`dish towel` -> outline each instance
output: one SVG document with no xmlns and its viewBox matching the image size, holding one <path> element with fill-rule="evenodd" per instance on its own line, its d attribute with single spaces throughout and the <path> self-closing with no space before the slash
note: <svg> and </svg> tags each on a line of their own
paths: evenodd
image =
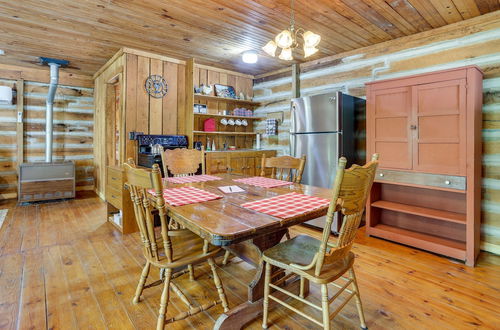
<svg viewBox="0 0 500 330">
<path fill-rule="evenodd" d="M 301 214 L 307 213 L 321 208 L 328 207 L 330 202 L 329 200 L 317 197 L 296 193 L 294 192 L 286 194 L 242 204 L 242 207 L 250 209 L 273 216 L 284 219 L 291 218 Z"/>
<path fill-rule="evenodd" d="M 278 125 L 278 120 L 274 118 L 270 118 L 266 120 L 266 134 L 269 136 L 274 136 L 278 135 L 277 131 Z"/>
</svg>

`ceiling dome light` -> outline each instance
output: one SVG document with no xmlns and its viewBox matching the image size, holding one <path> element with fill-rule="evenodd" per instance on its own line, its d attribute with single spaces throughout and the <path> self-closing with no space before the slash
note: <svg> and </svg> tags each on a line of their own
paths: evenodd
<svg viewBox="0 0 500 330">
<path fill-rule="evenodd" d="M 292 53 L 292 52 L 291 48 L 284 48 L 283 50 L 282 48 L 281 54 L 279 56 L 280 59 L 289 61 L 293 60 Z"/>
<path fill-rule="evenodd" d="M 275 41 L 277 45 L 281 48 L 290 48 L 292 45 L 294 41 L 292 34 L 289 30 L 284 30 L 278 34 L 275 38 Z"/>
<path fill-rule="evenodd" d="M 308 47 L 304 46 L 304 57 L 306 58 L 316 53 L 320 49 L 318 49 L 314 47 Z"/>
<path fill-rule="evenodd" d="M 306 31 L 303 35 L 304 43 L 304 47 L 313 48 L 317 46 L 320 42 L 321 40 L 321 36 L 310 31 Z"/>
<path fill-rule="evenodd" d="M 245 64 L 246 63 L 252 64 L 257 63 L 258 59 L 258 55 L 256 51 L 244 51 L 242 55 L 242 60 Z"/>
<path fill-rule="evenodd" d="M 274 57 L 276 53 L 277 46 L 275 42 L 272 40 L 271 40 L 263 47 L 262 48 L 267 54 Z"/>
</svg>

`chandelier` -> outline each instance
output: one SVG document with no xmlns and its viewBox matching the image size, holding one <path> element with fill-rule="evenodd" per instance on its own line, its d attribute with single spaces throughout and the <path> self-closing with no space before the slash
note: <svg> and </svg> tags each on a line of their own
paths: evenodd
<svg viewBox="0 0 500 330">
<path fill-rule="evenodd" d="M 294 0 L 291 0 L 291 8 L 290 27 L 284 30 L 277 35 L 274 40 L 270 40 L 262 49 L 271 56 L 275 57 L 278 47 L 282 49 L 279 58 L 288 61 L 293 60 L 292 50 L 299 47 L 298 37 L 301 36 L 303 40 L 304 57 L 308 57 L 314 54 L 319 50 L 315 47 L 321 42 L 321 36 L 310 31 L 306 31 L 301 28 L 295 29 L 294 8 Z"/>
</svg>

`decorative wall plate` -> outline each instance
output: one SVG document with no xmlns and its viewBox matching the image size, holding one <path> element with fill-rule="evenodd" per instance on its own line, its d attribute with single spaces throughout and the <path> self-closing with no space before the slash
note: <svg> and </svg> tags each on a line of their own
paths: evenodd
<svg viewBox="0 0 500 330">
<path fill-rule="evenodd" d="M 163 77 L 159 75 L 151 75 L 146 79 L 145 84 L 145 88 L 148 94 L 153 97 L 156 98 L 162 98 L 167 94 L 168 88 L 167 83 Z"/>
</svg>

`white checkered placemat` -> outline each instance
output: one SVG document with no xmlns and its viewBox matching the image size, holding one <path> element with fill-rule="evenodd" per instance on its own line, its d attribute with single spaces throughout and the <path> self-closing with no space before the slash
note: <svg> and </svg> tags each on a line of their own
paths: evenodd
<svg viewBox="0 0 500 330">
<path fill-rule="evenodd" d="M 269 178 L 257 176 L 255 177 L 245 178 L 239 179 L 235 179 L 232 181 L 240 182 L 242 183 L 260 187 L 269 188 L 288 185 L 292 185 L 293 183 L 288 181 L 280 180 Z"/>
<path fill-rule="evenodd" d="M 171 183 L 181 184 L 185 183 L 202 182 L 217 180 L 221 180 L 222 178 L 214 176 L 208 175 L 192 175 L 194 176 L 173 177 L 169 177 L 165 179 L 163 179 Z"/>
<path fill-rule="evenodd" d="M 330 201 L 326 199 L 301 194 L 294 192 L 290 193 L 256 201 L 245 203 L 240 206 L 273 216 L 285 219 L 328 206 Z"/>
<path fill-rule="evenodd" d="M 179 188 L 164 189 L 163 194 L 165 201 L 169 204 L 173 206 L 178 206 L 208 201 L 217 199 L 222 198 L 222 196 L 200 189 L 192 187 L 181 187 Z M 148 191 L 154 196 L 156 195 L 152 189 Z"/>
</svg>

